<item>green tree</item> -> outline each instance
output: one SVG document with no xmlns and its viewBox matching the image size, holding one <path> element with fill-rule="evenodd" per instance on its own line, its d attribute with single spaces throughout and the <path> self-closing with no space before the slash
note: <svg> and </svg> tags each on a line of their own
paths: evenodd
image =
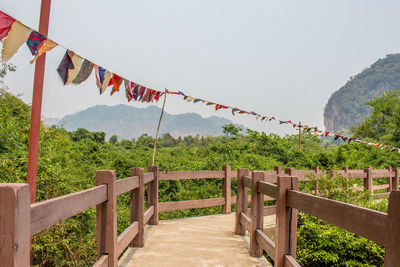
<svg viewBox="0 0 400 267">
<path fill-rule="evenodd" d="M 114 135 L 110 137 L 109 142 L 110 143 L 114 145 L 118 140 L 118 137 L 115 135 Z"/>
<path fill-rule="evenodd" d="M 223 126 L 222 125 L 223 131 L 223 133 L 229 137 L 235 137 L 239 136 L 241 131 L 242 131 L 242 128 L 231 123 L 230 123 Z"/>
<path fill-rule="evenodd" d="M 363 122 L 356 127 L 352 129 L 356 138 L 365 139 L 371 139 L 388 145 L 392 145 L 396 146 L 400 145 L 400 103 L 399 90 L 390 90 L 383 93 L 381 97 L 376 98 L 365 103 L 373 108 L 371 115 L 366 118 Z"/>
</svg>

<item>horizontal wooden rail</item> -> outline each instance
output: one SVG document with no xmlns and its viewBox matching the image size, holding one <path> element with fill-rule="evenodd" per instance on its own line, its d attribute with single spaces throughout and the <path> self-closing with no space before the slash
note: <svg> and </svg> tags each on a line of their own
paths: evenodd
<svg viewBox="0 0 400 267">
<path fill-rule="evenodd" d="M 337 201 L 323 198 L 300 192 L 291 190 L 287 190 L 287 206 L 299 210 L 328 222 L 334 225 L 369 239 L 376 243 L 385 246 L 385 235 L 381 234 L 386 232 L 386 222 L 387 214 L 380 212 Z"/>
<path fill-rule="evenodd" d="M 139 178 L 138 176 L 134 176 L 129 178 L 121 179 L 116 181 L 116 194 L 119 195 L 132 190 L 139 187 Z"/>
<path fill-rule="evenodd" d="M 237 202 L 237 196 L 231 196 L 231 204 L 236 204 Z M 265 195 L 264 196 L 264 201 L 275 200 L 275 199 L 269 196 Z M 251 203 L 251 196 L 252 195 L 248 196 L 248 203 Z"/>
<path fill-rule="evenodd" d="M 367 174 L 361 170 L 362 171 L 358 170 L 349 170 L 348 172 L 348 176 L 352 178 L 367 178 Z"/>
<path fill-rule="evenodd" d="M 251 176 L 243 176 L 243 183 L 246 187 L 251 188 L 252 186 L 252 180 Z"/>
<path fill-rule="evenodd" d="M 387 170 L 372 170 L 372 175 L 371 173 L 372 178 L 385 178 L 390 176 L 394 176 L 392 173 Z"/>
<path fill-rule="evenodd" d="M 225 203 L 225 199 L 223 198 L 214 198 L 210 199 L 192 200 L 185 201 L 169 202 L 159 203 L 159 212 L 171 211 L 178 210 L 190 209 L 217 206 L 224 205 Z"/>
<path fill-rule="evenodd" d="M 380 185 L 375 185 L 373 186 L 373 190 L 378 190 L 385 189 L 389 188 L 389 184 L 384 184 Z"/>
<path fill-rule="evenodd" d="M 109 265 L 109 256 L 107 255 L 103 255 L 94 263 L 93 267 L 108 267 Z"/>
<path fill-rule="evenodd" d="M 287 267 L 301 267 L 301 265 L 297 263 L 297 262 L 293 257 L 292 255 L 285 255 L 284 258 L 284 266 Z"/>
<path fill-rule="evenodd" d="M 194 179 L 205 179 L 220 178 L 224 178 L 226 172 L 222 171 L 172 171 L 170 172 L 159 172 L 158 174 L 159 180 L 175 180 Z"/>
<path fill-rule="evenodd" d="M 243 226 L 244 224 L 245 229 L 248 231 L 250 231 L 251 227 L 251 220 L 249 216 L 248 216 L 243 212 L 241 212 L 241 216 L 240 221 Z"/>
<path fill-rule="evenodd" d="M 131 224 L 118 236 L 117 241 L 117 254 L 119 257 L 123 251 L 131 242 L 138 233 L 138 222 L 134 222 Z"/>
<path fill-rule="evenodd" d="M 144 224 L 146 224 L 150 219 L 152 217 L 154 213 L 154 206 L 152 206 L 148 208 L 144 213 Z"/>
<path fill-rule="evenodd" d="M 107 201 L 107 185 L 96 186 L 96 187 L 75 193 L 55 198 L 32 204 L 31 207 L 31 235 L 34 235 L 50 227 L 83 211 L 106 201 Z"/>
<path fill-rule="evenodd" d="M 269 256 L 273 259 L 275 259 L 275 244 L 262 230 L 258 229 L 256 231 L 256 240 L 263 250 L 266 251 Z"/>
<path fill-rule="evenodd" d="M 154 173 L 152 172 L 148 173 L 145 173 L 144 178 L 144 184 L 146 184 L 154 180 Z"/>
<path fill-rule="evenodd" d="M 277 185 L 272 184 L 267 182 L 263 182 L 261 181 L 259 182 L 258 183 L 258 192 L 262 193 L 275 199 L 277 198 L 278 192 Z"/>
</svg>

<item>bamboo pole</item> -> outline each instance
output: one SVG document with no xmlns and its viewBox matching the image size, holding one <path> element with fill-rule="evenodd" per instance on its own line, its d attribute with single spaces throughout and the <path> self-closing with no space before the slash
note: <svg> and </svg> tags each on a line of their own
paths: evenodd
<svg viewBox="0 0 400 267">
<path fill-rule="evenodd" d="M 154 166 L 155 158 L 156 146 L 159 132 L 160 126 L 164 112 L 166 100 L 167 95 L 167 91 L 165 89 L 164 95 L 164 99 L 163 103 L 162 110 L 159 121 L 158 125 L 155 139 L 154 144 L 153 151 L 152 162 L 152 166 Z"/>
<path fill-rule="evenodd" d="M 301 127 L 299 127 L 299 151 L 301 151 Z M 299 125 L 301 125 L 301 122 L 299 122 Z"/>
</svg>

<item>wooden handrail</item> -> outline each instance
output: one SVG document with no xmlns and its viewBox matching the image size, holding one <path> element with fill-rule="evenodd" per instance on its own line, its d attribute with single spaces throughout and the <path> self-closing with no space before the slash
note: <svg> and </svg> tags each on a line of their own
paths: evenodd
<svg viewBox="0 0 400 267">
<path fill-rule="evenodd" d="M 109 265 L 109 256 L 107 255 L 103 255 L 94 263 L 93 267 L 108 267 Z"/>
<path fill-rule="evenodd" d="M 107 201 L 107 185 L 101 185 L 96 187 L 75 193 L 55 198 L 32 204 L 31 207 L 31 235 L 34 235 L 48 228 L 61 221 L 69 218 L 103 202 Z"/>
<path fill-rule="evenodd" d="M 144 211 L 144 224 L 148 224 L 147 223 L 153 215 L 154 213 L 154 206 L 149 207 L 146 211 L 145 213 Z"/>
<path fill-rule="evenodd" d="M 267 182 L 260 181 L 259 183 L 258 181 L 258 192 L 262 193 L 275 199 L 277 198 L 278 192 L 277 185 L 272 184 Z"/>
<path fill-rule="evenodd" d="M 138 187 L 139 187 L 139 177 L 137 176 L 132 176 L 134 177 L 130 177 L 123 179 L 117 180 L 116 183 L 117 186 L 116 191 L 117 191 L 116 194 L 119 195 L 132 190 Z"/>
<path fill-rule="evenodd" d="M 175 180 L 194 179 L 207 179 L 220 178 L 224 178 L 225 172 L 223 171 L 173 171 L 169 172 L 160 172 L 158 173 L 159 177 L 159 180 Z"/>
<path fill-rule="evenodd" d="M 382 212 L 372 210 L 341 202 L 316 196 L 297 191 L 289 190 L 287 193 L 287 206 L 297 209 L 328 222 L 334 225 L 357 234 L 384 246 L 385 244 L 385 237 L 381 234 L 386 231 L 386 222 L 387 214 Z"/>
<path fill-rule="evenodd" d="M 246 187 L 250 188 L 252 187 L 252 183 L 251 176 L 243 176 L 243 183 Z"/>
<path fill-rule="evenodd" d="M 199 208 L 209 207 L 222 205 L 226 202 L 224 198 L 213 198 L 211 199 L 207 199 L 193 200 L 183 201 L 169 202 L 159 203 L 159 212 L 171 211 L 188 209 Z"/>
<path fill-rule="evenodd" d="M 148 173 L 145 173 L 144 176 L 144 184 L 146 184 L 154 180 L 154 173 L 152 172 Z"/>
</svg>

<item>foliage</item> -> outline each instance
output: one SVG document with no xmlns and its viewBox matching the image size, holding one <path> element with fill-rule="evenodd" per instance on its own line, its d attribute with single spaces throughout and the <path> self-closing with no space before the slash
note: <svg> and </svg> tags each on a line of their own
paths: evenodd
<svg viewBox="0 0 400 267">
<path fill-rule="evenodd" d="M 354 144 L 337 146 L 322 146 L 317 137 L 304 133 L 302 137 L 302 151 L 298 151 L 298 136 L 281 136 L 248 130 L 246 134 L 239 134 L 233 127 L 227 126 L 228 134 L 216 137 L 208 136 L 186 136 L 182 138 L 174 138 L 169 134 L 162 135 L 157 144 L 156 164 L 161 171 L 190 170 L 220 170 L 222 165 L 230 165 L 232 169 L 245 168 L 263 170 L 271 170 L 274 166 L 293 167 L 300 169 L 310 169 L 314 166 L 336 169 L 346 166 L 355 169 L 366 167 L 382 168 L 388 165 L 399 167 L 400 156 L 396 153 L 367 146 Z M 130 168 L 150 166 L 151 162 L 154 138 L 146 135 L 141 136 L 136 140 L 111 140 L 106 143 L 104 133 L 90 132 L 82 128 L 70 133 L 64 129 L 41 125 L 37 189 L 37 202 L 94 187 L 96 169 L 116 169 L 118 179 L 130 176 Z M 58 224 L 34 237 L 33 263 L 42 266 L 89 266 L 96 260 L 95 211 L 93 208 Z M 30 108 L 19 99 L 2 90 L 0 94 L 0 182 L 25 182 L 26 173 L 29 129 Z M 311 245 L 299 243 L 299 258 L 305 266 L 312 263 L 308 255 L 317 255 L 321 262 L 331 262 L 333 246 L 351 246 L 358 244 L 351 253 L 338 247 L 338 263 L 360 261 L 361 254 L 373 265 L 376 259 L 369 255 L 376 249 L 376 257 L 381 257 L 382 252 L 361 238 L 355 243 L 346 239 L 341 243 L 332 236 L 327 239 L 337 242 L 328 247 L 323 234 L 331 227 L 321 222 L 302 217 L 300 232 L 316 238 Z M 161 181 L 159 188 L 160 202 L 207 198 L 221 197 L 221 180 L 201 180 Z M 129 195 L 126 193 L 118 197 L 118 231 L 119 233 L 129 224 Z M 168 212 L 160 214 L 161 219 L 165 219 L 219 213 L 220 207 Z M 367 201 L 360 204 L 374 208 L 372 204 Z M 232 181 L 232 191 L 235 195 L 235 181 Z M 307 241 L 300 233 L 299 242 Z M 372 252 L 360 253 L 368 247 Z M 328 196 L 337 198 L 341 195 Z"/>
<path fill-rule="evenodd" d="M 372 113 L 359 125 L 353 129 L 355 137 L 360 138 L 378 141 L 387 145 L 400 146 L 400 101 L 399 90 L 391 90 L 383 93 L 381 97 L 376 98 L 366 103 L 373 108 Z"/>
</svg>

